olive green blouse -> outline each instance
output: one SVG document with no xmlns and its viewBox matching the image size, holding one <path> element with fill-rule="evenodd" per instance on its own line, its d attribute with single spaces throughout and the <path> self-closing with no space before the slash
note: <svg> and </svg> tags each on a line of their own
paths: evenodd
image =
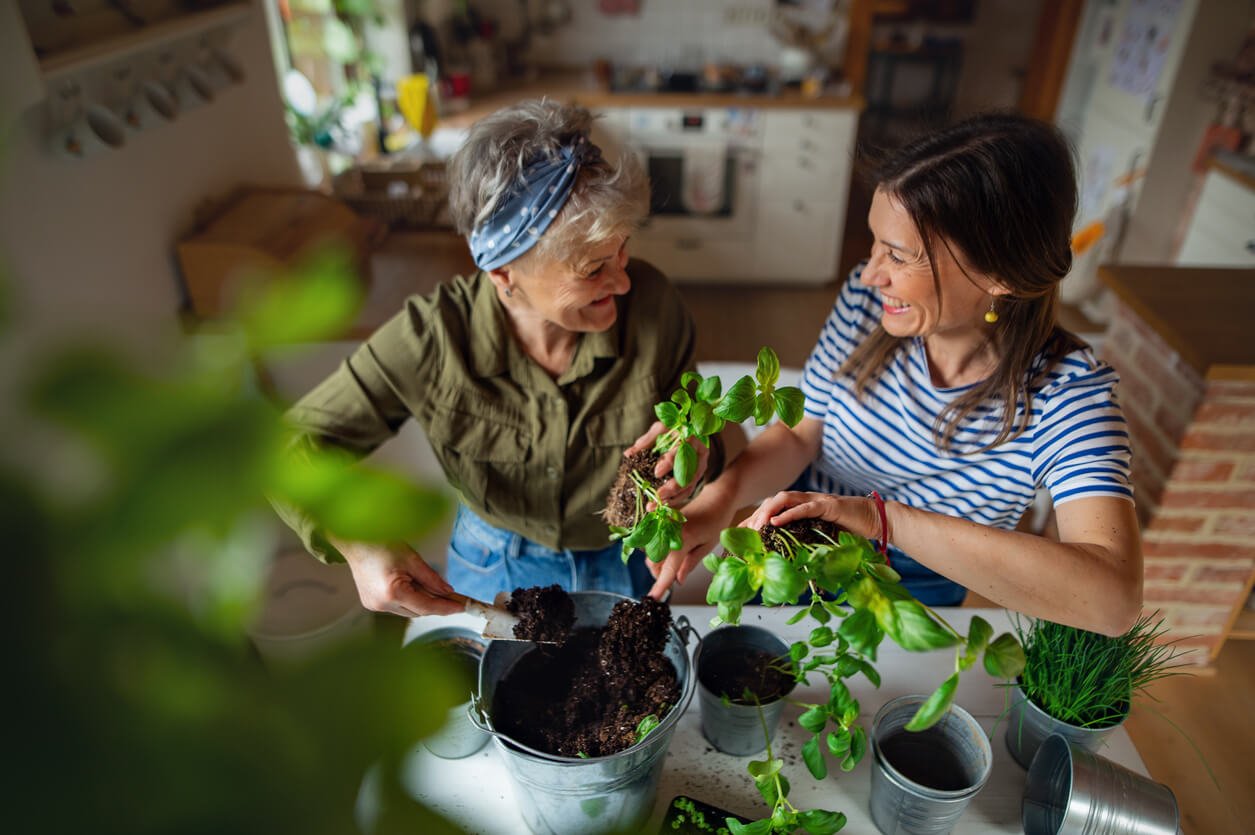
<svg viewBox="0 0 1255 835">
<path fill-rule="evenodd" d="M 631 261 L 627 269 L 633 287 L 618 300 L 619 318 L 607 332 L 581 334 L 569 368 L 556 380 L 524 354 L 511 332 L 491 280 L 482 272 L 454 278 L 427 296 L 410 296 L 401 312 L 381 327 L 325 380 L 288 411 L 288 419 L 310 440 L 366 455 L 397 432 L 411 416 L 421 424 L 448 479 L 468 507 L 490 523 L 551 548 L 590 549 L 608 546 L 608 527 L 599 515 L 625 449 L 640 437 L 656 419 L 652 406 L 679 387 L 682 373 L 694 367 L 695 327 L 677 291 L 659 271 L 642 261 Z M 315 531 L 313 521 L 289 508 L 279 507 L 280 514 L 318 558 L 335 562 L 343 558 Z M 722 447 L 715 445 L 710 464 L 717 467 Z"/>
</svg>

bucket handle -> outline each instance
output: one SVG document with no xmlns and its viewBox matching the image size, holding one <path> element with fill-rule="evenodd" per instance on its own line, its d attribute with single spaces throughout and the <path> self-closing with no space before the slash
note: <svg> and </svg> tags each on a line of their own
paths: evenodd
<svg viewBox="0 0 1255 835">
<path fill-rule="evenodd" d="M 469 721 L 480 730 L 494 736 L 502 736 L 490 724 L 478 693 L 473 693 L 469 704 L 466 711 Z"/>
<path fill-rule="evenodd" d="M 689 639 L 692 638 L 695 642 L 695 647 L 700 648 L 702 640 L 700 635 L 692 625 L 685 615 L 679 615 L 673 620 L 675 628 L 681 639 L 682 644 L 687 648 L 689 644 Z"/>
</svg>

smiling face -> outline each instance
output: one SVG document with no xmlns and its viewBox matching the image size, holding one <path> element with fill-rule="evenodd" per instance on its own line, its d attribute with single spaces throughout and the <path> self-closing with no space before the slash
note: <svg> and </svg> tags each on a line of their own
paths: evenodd
<svg viewBox="0 0 1255 835">
<path fill-rule="evenodd" d="M 626 237 L 619 237 L 588 247 L 569 264 L 560 260 L 548 258 L 505 270 L 505 280 L 511 288 L 513 303 L 526 305 L 538 319 L 571 332 L 602 332 L 608 330 L 617 319 L 616 297 L 627 293 L 632 285 L 626 271 L 628 257 Z"/>
<path fill-rule="evenodd" d="M 890 195 L 877 188 L 873 197 L 868 220 L 874 240 L 871 258 L 862 273 L 862 282 L 878 291 L 882 307 L 882 324 L 886 332 L 897 337 L 947 337 L 985 330 L 984 315 L 990 306 L 991 298 L 1006 291 L 992 279 L 968 268 L 966 275 L 956 258 L 962 253 L 938 239 L 933 246 L 937 280 L 934 275 L 918 229 L 905 209 Z"/>
</svg>

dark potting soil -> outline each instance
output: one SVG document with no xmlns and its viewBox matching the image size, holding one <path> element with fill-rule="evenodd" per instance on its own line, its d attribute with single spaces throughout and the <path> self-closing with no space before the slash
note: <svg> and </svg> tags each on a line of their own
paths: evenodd
<svg viewBox="0 0 1255 835">
<path fill-rule="evenodd" d="M 506 609 L 520 619 L 513 629 L 514 637 L 525 640 L 561 643 L 567 639 L 575 620 L 573 599 L 559 586 L 555 584 L 546 587 L 516 588 L 506 604 Z"/>
<path fill-rule="evenodd" d="M 634 471 L 639 473 L 645 481 L 655 488 L 659 487 L 666 479 L 654 476 L 654 470 L 662 454 L 651 449 L 630 455 L 622 460 L 615 480 L 607 496 L 603 517 L 608 524 L 619 527 L 630 528 L 636 523 L 638 489 L 630 474 Z"/>
<path fill-rule="evenodd" d="M 562 646 L 539 645 L 521 657 L 496 688 L 492 712 L 495 727 L 510 737 L 537 750 L 561 756 L 604 757 L 632 746 L 639 723 L 651 714 L 661 721 L 680 698 L 680 686 L 675 668 L 663 653 L 671 621 L 669 606 L 648 598 L 641 601 L 621 601 L 615 606 L 605 627 L 576 629 Z"/>
<path fill-rule="evenodd" d="M 943 736 L 935 728 L 917 732 L 902 730 L 892 734 L 879 743 L 882 754 L 901 774 L 916 783 L 940 791 L 956 791 L 969 788 L 974 780 Z"/>
<path fill-rule="evenodd" d="M 787 671 L 789 663 L 788 657 L 782 659 L 764 650 L 743 651 L 738 649 L 702 655 L 699 671 L 699 680 L 706 689 L 715 694 L 726 697 L 734 704 L 753 705 L 755 700 L 744 695 L 746 690 L 754 695 L 759 703 L 766 703 L 775 700 L 791 691 L 797 682 Z"/>
<path fill-rule="evenodd" d="M 781 527 L 766 525 L 758 529 L 767 550 L 787 555 L 792 554 L 794 545 L 792 540 L 780 532 L 789 534 L 805 545 L 829 544 L 829 538 L 835 543 L 843 528 L 829 521 L 821 519 L 804 519 L 790 522 Z"/>
</svg>

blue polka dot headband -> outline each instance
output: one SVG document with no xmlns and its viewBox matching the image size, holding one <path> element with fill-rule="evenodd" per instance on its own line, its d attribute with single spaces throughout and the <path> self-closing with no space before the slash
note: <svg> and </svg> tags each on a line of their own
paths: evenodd
<svg viewBox="0 0 1255 835">
<path fill-rule="evenodd" d="M 543 154 L 523 168 L 520 183 L 510 190 L 489 218 L 474 229 L 470 237 L 470 247 L 474 262 L 482 271 L 492 270 L 511 262 L 533 247 L 552 223 L 570 195 L 580 168 L 600 160 L 600 149 L 581 135 L 572 144 L 561 147 L 556 155 Z"/>
</svg>

